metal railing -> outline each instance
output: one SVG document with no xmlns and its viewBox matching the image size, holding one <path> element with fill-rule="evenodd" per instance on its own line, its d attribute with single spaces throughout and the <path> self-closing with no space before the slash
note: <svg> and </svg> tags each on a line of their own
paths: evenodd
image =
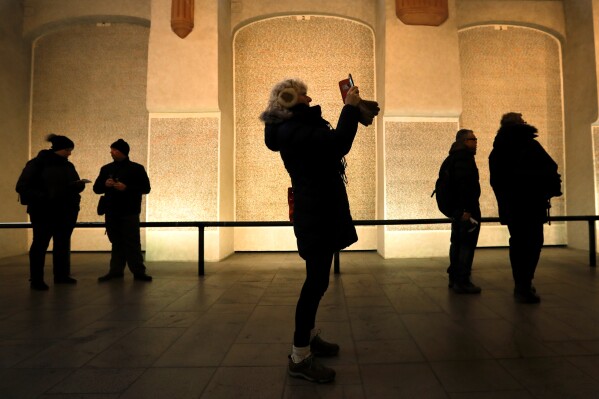
<svg viewBox="0 0 599 399">
<path fill-rule="evenodd" d="M 275 227 L 292 226 L 292 223 L 288 221 L 183 221 L 179 222 L 140 222 L 141 227 L 185 228 L 193 227 L 198 228 L 198 275 L 203 276 L 205 273 L 205 263 L 204 259 L 205 249 L 205 228 L 210 227 Z M 588 216 L 554 216 L 550 217 L 550 221 L 582 221 L 587 222 L 588 226 L 589 256 L 589 267 L 596 267 L 596 244 L 595 225 L 597 220 L 599 220 L 599 215 L 590 215 Z M 354 226 L 405 225 L 448 224 L 452 222 L 446 218 L 440 218 L 436 219 L 414 219 L 368 220 L 354 220 Z M 31 228 L 31 223 L 27 222 L 13 222 L 11 223 L 0 223 L 0 229 L 8 229 Z M 76 228 L 105 228 L 105 222 L 80 222 L 76 224 Z M 336 274 L 340 273 L 340 265 L 339 252 L 334 255 L 334 271 Z M 499 217 L 487 217 L 482 219 L 482 223 L 490 223 L 499 222 Z"/>
</svg>

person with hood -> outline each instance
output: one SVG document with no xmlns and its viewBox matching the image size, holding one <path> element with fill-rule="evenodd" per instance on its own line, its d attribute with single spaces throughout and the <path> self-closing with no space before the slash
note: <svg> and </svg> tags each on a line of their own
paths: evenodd
<svg viewBox="0 0 599 399">
<path fill-rule="evenodd" d="M 99 283 L 106 282 L 113 279 L 123 279 L 124 271 L 126 264 L 134 275 L 134 280 L 148 282 L 152 281 L 152 277 L 146 273 L 141 247 L 140 228 L 140 218 L 142 195 L 149 193 L 151 189 L 149 179 L 144 167 L 137 163 L 133 162 L 129 159 L 130 145 L 121 138 L 110 145 L 110 152 L 113 162 L 103 166 L 93 186 L 95 194 L 104 194 L 98 208 L 99 214 L 105 214 L 106 231 L 112 246 L 110 265 L 108 273 L 98 278 Z"/>
<path fill-rule="evenodd" d="M 78 281 L 71 277 L 70 252 L 71 236 L 75 226 L 80 208 L 80 194 L 89 180 L 81 180 L 74 166 L 68 159 L 74 148 L 74 142 L 66 136 L 51 134 L 45 139 L 52 144 L 51 148 L 40 151 L 36 157 L 28 161 L 19 178 L 16 187 L 21 203 L 27 206 L 27 212 L 30 216 L 33 232 L 33 238 L 29 253 L 30 267 L 30 289 L 42 291 L 50 289 L 44 279 L 45 256 L 51 239 L 53 239 L 53 272 L 55 284 L 74 284 Z"/>
<path fill-rule="evenodd" d="M 523 303 L 539 303 L 540 299 L 532 283 L 544 241 L 543 224 L 547 222 L 550 205 L 550 198 L 562 195 L 561 190 L 561 179 L 558 173 L 558 166 L 537 140 L 537 129 L 525 122 L 520 113 L 511 112 L 503 115 L 489 158 L 490 182 L 497 200 L 500 222 L 507 226 L 510 234 L 509 245 L 509 255 L 515 287 L 514 294 L 516 301 Z"/>
<path fill-rule="evenodd" d="M 456 293 L 465 294 L 477 294 L 481 292 L 481 288 L 473 284 L 471 280 L 471 270 L 480 230 L 481 214 L 479 203 L 479 198 L 481 193 L 478 170 L 475 160 L 475 156 L 477 148 L 477 139 L 471 129 L 460 129 L 445 161 L 447 165 L 452 187 L 451 194 L 455 212 L 452 218 L 449 259 L 451 264 L 447 270 L 449 277 L 449 285 Z"/>
<path fill-rule="evenodd" d="M 334 253 L 355 243 L 358 239 L 351 215 L 346 189 L 345 164 L 344 157 L 350 150 L 357 131 L 360 114 L 358 106 L 360 99 L 358 87 L 354 86 L 348 92 L 335 130 L 322 116 L 320 106 L 310 106 L 312 99 L 308 96 L 306 84 L 297 79 L 286 79 L 275 85 L 271 92 L 267 108 L 260 117 L 265 124 L 265 143 L 269 149 L 279 153 L 290 176 L 294 198 L 293 226 L 299 253 L 306 263 L 306 276 L 297 304 L 295 316 L 295 327 L 292 350 L 288 360 L 288 373 L 293 376 L 321 383 L 334 381 L 335 371 L 316 361 L 314 356 L 336 356 L 339 351 L 339 345 L 323 341 L 315 327 L 316 315 L 320 301 L 328 287 L 330 270 Z"/>
</svg>

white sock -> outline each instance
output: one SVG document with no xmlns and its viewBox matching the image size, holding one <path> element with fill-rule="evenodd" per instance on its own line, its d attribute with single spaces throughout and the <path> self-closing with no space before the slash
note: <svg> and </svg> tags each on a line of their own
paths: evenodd
<svg viewBox="0 0 599 399">
<path fill-rule="evenodd" d="M 300 347 L 292 346 L 292 352 L 291 357 L 293 362 L 295 363 L 299 363 L 305 359 L 310 356 L 311 352 L 310 351 L 310 347 L 308 346 L 304 347 Z"/>
</svg>

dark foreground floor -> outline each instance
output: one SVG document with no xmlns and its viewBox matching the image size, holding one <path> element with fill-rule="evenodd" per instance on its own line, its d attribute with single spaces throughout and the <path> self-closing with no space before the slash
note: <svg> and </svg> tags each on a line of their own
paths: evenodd
<svg viewBox="0 0 599 399">
<path fill-rule="evenodd" d="M 80 280 L 76 286 L 51 286 L 47 293 L 28 290 L 26 256 L 0 260 L 0 398 L 88 398 L 456 398 L 599 398 L 599 279 L 587 265 L 587 252 L 555 248 L 544 249 L 535 284 L 543 302 L 539 305 L 522 305 L 513 302 L 511 277 L 505 249 L 478 250 L 475 260 L 474 281 L 484 287 L 481 296 L 459 296 L 446 289 L 446 258 L 383 260 L 375 253 L 341 253 L 341 276 L 334 276 L 318 317 L 323 337 L 341 344 L 340 357 L 324 361 L 338 371 L 335 384 L 316 385 L 286 376 L 286 363 L 292 335 L 295 304 L 303 277 L 303 265 L 295 253 L 237 254 L 222 262 L 207 264 L 207 275 L 199 279 L 194 263 L 149 262 L 147 271 L 155 277 L 152 283 L 133 282 L 129 273 L 123 281 L 98 284 L 96 278 L 107 271 L 108 254 L 73 254 L 73 275 Z"/>
</svg>

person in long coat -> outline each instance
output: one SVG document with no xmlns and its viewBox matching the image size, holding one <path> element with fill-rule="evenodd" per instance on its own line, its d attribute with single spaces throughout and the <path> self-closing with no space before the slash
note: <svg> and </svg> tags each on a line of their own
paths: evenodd
<svg viewBox="0 0 599 399">
<path fill-rule="evenodd" d="M 540 303 L 540 298 L 532 284 L 544 241 L 543 225 L 547 222 L 551 198 L 561 196 L 561 179 L 556 163 L 537 140 L 537 129 L 525 121 L 520 113 L 511 112 L 503 115 L 489 158 L 490 182 L 497 200 L 499 216 L 501 224 L 507 225 L 510 234 L 509 245 L 509 253 L 514 283 L 514 296 L 517 301 L 523 303 Z"/>
<path fill-rule="evenodd" d="M 51 148 L 40 151 L 36 157 L 28 161 L 19 178 L 15 190 L 19 193 L 21 203 L 27 206 L 33 230 L 33 238 L 29 253 L 30 267 L 30 289 L 43 291 L 49 288 L 44 279 L 44 268 L 46 252 L 51 239 L 53 239 L 53 271 L 55 284 L 75 284 L 77 280 L 70 276 L 71 267 L 70 262 L 70 256 L 71 236 L 75 226 L 80 208 L 80 194 L 89 180 L 80 179 L 75 167 L 68 159 L 74 148 L 74 142 L 66 136 L 51 134 L 46 139 L 52 144 Z"/>
<path fill-rule="evenodd" d="M 320 106 L 310 106 L 311 99 L 307 94 L 307 86 L 299 79 L 287 79 L 273 86 L 267 108 L 260 116 L 265 125 L 265 143 L 270 150 L 278 151 L 291 178 L 294 200 L 293 226 L 299 253 L 306 263 L 306 276 L 296 308 L 293 347 L 288 363 L 288 371 L 291 376 L 303 378 L 317 382 L 328 382 L 335 379 L 335 371 L 317 362 L 313 356 L 333 356 L 339 353 L 339 345 L 323 341 L 315 327 L 315 319 L 320 301 L 328 287 L 330 270 L 334 253 L 355 243 L 358 239 L 352 219 L 346 190 L 345 163 L 344 157 L 350 150 L 357 131 L 360 114 L 358 106 L 360 100 L 358 87 L 353 87 L 349 90 L 335 130 L 322 116 Z"/>
</svg>

